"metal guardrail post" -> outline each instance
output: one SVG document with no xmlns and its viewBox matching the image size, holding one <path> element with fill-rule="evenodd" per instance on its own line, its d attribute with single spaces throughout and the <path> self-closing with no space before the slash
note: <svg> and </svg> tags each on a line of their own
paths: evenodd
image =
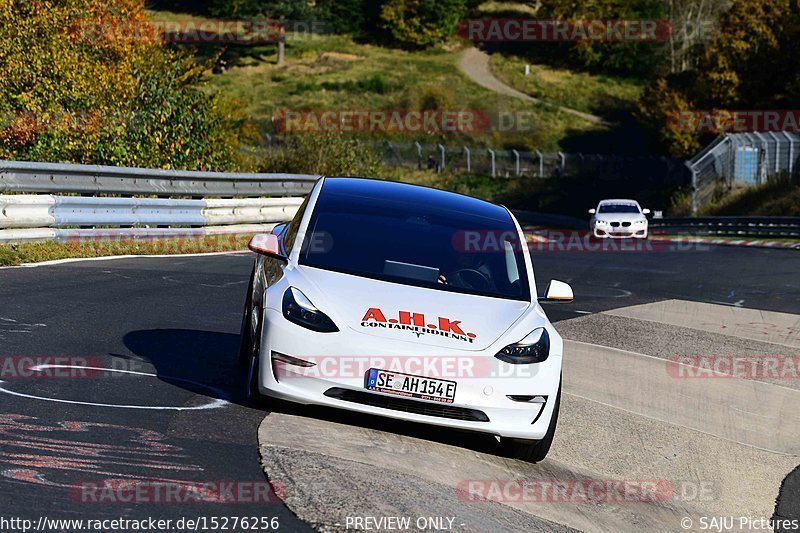
<svg viewBox="0 0 800 533">
<path fill-rule="evenodd" d="M 464 146 L 464 150 L 466 158 L 466 171 L 471 174 L 471 153 L 470 149 L 466 146 Z"/>
<path fill-rule="evenodd" d="M 515 174 L 516 176 L 520 176 L 521 172 L 520 159 L 520 153 L 515 149 L 513 149 L 512 152 L 514 154 L 515 158 Z"/>
<path fill-rule="evenodd" d="M 560 164 L 562 172 L 562 174 L 565 169 L 565 156 L 562 152 L 558 152 L 558 155 L 560 159 Z"/>
<path fill-rule="evenodd" d="M 494 150 L 489 149 L 488 152 L 490 154 L 491 162 L 491 177 L 494 177 L 493 178 L 497 176 L 496 163 L 496 155 L 494 151 Z"/>
<path fill-rule="evenodd" d="M 414 145 L 415 145 L 417 149 L 418 165 L 418 170 L 422 170 L 423 160 L 422 147 L 420 143 L 415 141 Z"/>
<path fill-rule="evenodd" d="M 443 144 L 438 144 L 438 146 L 440 150 L 441 157 L 441 161 L 439 169 L 439 173 L 445 170 L 446 166 L 446 149 Z"/>
</svg>

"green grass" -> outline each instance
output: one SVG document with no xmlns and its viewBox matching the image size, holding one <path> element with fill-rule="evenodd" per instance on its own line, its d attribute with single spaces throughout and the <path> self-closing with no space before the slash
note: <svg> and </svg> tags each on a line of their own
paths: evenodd
<svg viewBox="0 0 800 533">
<path fill-rule="evenodd" d="M 132 239 L 115 241 L 77 242 L 58 243 L 52 242 L 23 243 L 11 245 L 6 244 L 0 245 L 0 266 L 12 266 L 61 259 L 103 257 L 121 255 L 163 255 L 220 252 L 246 250 L 251 235 L 221 235 L 196 238 L 153 240 Z"/>
<path fill-rule="evenodd" d="M 518 57 L 493 54 L 491 62 L 491 67 L 495 75 L 509 85 L 520 91 L 550 103 L 604 116 L 621 111 L 630 111 L 640 96 L 643 88 L 642 82 L 632 79 L 581 72 L 539 64 L 532 64 L 529 76 L 525 75 L 526 60 Z"/>
<path fill-rule="evenodd" d="M 700 215 L 713 216 L 800 216 L 800 185 L 786 178 L 774 180 L 759 186 L 735 189 L 704 206 L 700 210 Z"/>
<path fill-rule="evenodd" d="M 522 17 L 534 17 L 537 13 L 537 9 L 531 5 L 525 3 L 519 2 L 488 1 L 480 5 L 478 9 L 478 16 L 493 16 L 514 15 Z"/>
<path fill-rule="evenodd" d="M 429 50 L 411 51 L 358 42 L 349 36 L 296 34 L 289 33 L 287 37 L 285 65 L 277 66 L 277 46 L 229 47 L 225 52 L 230 67 L 225 74 L 210 76 L 210 87 L 239 102 L 244 115 L 270 132 L 273 117 L 281 111 L 336 110 L 404 110 L 408 109 L 483 110 L 492 115 L 502 112 L 528 112 L 534 118 L 533 127 L 523 131 L 495 131 L 491 129 L 477 132 L 436 134 L 416 133 L 391 134 L 387 133 L 359 134 L 359 136 L 402 141 L 484 146 L 558 151 L 563 138 L 603 129 L 557 110 L 496 94 L 475 84 L 459 71 L 458 62 L 463 45 L 459 40 Z M 159 11 L 152 15 L 161 20 L 180 18 L 203 19 Z M 212 56 L 219 48 L 208 47 L 197 50 L 201 56 Z"/>
</svg>

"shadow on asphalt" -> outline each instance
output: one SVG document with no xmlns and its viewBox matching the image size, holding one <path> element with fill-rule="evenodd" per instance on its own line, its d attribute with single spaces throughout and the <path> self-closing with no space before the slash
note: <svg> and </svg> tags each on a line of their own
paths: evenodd
<svg viewBox="0 0 800 533">
<path fill-rule="evenodd" d="M 154 366 L 160 380 L 193 393 L 222 399 L 241 405 L 247 405 L 245 394 L 246 370 L 238 363 L 239 335 L 200 330 L 176 329 L 135 330 L 124 336 L 123 343 L 138 357 L 146 360 Z M 302 416 L 432 441 L 486 453 L 498 453 L 498 443 L 494 436 L 460 431 L 318 406 L 307 406 L 269 399 L 265 405 L 265 410 Z"/>
<path fill-rule="evenodd" d="M 800 520 L 800 466 L 788 474 L 782 483 L 779 495 L 776 501 L 776 507 L 772 519 L 777 521 L 780 520 Z M 775 528 L 775 533 L 787 533 L 791 530 L 797 530 L 794 528 L 781 526 Z"/>
<path fill-rule="evenodd" d="M 132 331 L 126 334 L 123 339 L 125 346 L 138 357 L 151 363 L 155 368 L 159 379 L 170 384 L 197 394 L 225 400 L 242 405 L 245 403 L 243 370 L 238 363 L 239 335 L 201 330 L 179 329 L 153 329 Z"/>
</svg>

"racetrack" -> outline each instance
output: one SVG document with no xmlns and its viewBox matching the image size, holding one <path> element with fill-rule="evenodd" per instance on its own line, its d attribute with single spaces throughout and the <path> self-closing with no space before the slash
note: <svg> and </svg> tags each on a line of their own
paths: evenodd
<svg viewBox="0 0 800 533">
<path fill-rule="evenodd" d="M 681 519 L 691 516 L 696 531 L 702 515 L 800 518 L 800 414 L 800 381 L 790 375 L 747 378 L 688 378 L 670 358 L 680 356 L 800 355 L 800 254 L 794 251 L 721 247 L 696 248 L 684 251 L 639 253 L 534 252 L 537 282 L 542 288 L 551 277 L 571 282 L 576 303 L 545 309 L 566 340 L 562 415 L 550 457 L 536 466 L 496 456 L 494 438 L 324 410 L 284 408 L 268 415 L 242 405 L 242 371 L 237 367 L 238 329 L 251 259 L 246 254 L 203 257 L 113 259 L 0 270 L 0 356 L 4 356 L 0 495 L 5 516 L 62 518 L 279 516 L 282 530 L 342 529 L 358 517 L 450 517 L 454 530 L 681 530 Z M 118 488 L 120 480 L 167 484 L 232 481 L 247 487 L 263 483 L 256 436 L 260 422 L 261 460 L 284 503 L 239 495 L 237 502 L 156 500 L 152 488 L 128 501 L 114 490 L 100 503 L 79 489 L 94 483 Z M 535 479 L 548 488 L 569 486 L 571 498 L 488 494 L 491 501 L 482 501 L 464 488 Z M 646 481 L 660 488 L 655 498 L 605 496 L 591 503 L 576 501 L 575 489 L 596 481 L 640 486 Z M 42 367 L 40 372 L 24 372 L 28 356 L 43 357 L 39 364 L 69 366 L 84 357 L 96 368 L 116 369 L 80 375 L 74 369 Z"/>
</svg>

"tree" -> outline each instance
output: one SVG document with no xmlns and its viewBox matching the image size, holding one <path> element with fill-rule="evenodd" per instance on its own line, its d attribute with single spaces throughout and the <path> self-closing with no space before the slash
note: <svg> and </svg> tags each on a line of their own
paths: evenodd
<svg viewBox="0 0 800 533">
<path fill-rule="evenodd" d="M 664 47 L 663 43 L 650 41 L 631 41 L 582 39 L 571 43 L 558 45 L 554 48 L 566 54 L 568 62 L 590 68 L 605 71 L 615 71 L 630 75 L 649 76 L 658 71 L 663 61 Z M 666 17 L 666 8 L 662 0 L 591 0 L 587 1 L 567 0 L 548 0 L 543 3 L 543 18 L 572 21 L 662 19 Z"/>
<path fill-rule="evenodd" d="M 442 42 L 454 34 L 458 23 L 462 20 L 467 13 L 467 5 L 465 0 L 389 0 L 383 5 L 380 15 L 380 26 L 390 34 L 394 40 L 401 44 L 414 47 L 426 47 Z"/>
<path fill-rule="evenodd" d="M 243 18 L 260 17 L 279 20 L 309 20 L 314 14 L 314 3 L 306 0 L 211 0 L 209 7 L 209 12 L 212 16 L 221 17 L 236 17 Z"/>
<path fill-rule="evenodd" d="M 191 169 L 225 169 L 235 166 L 238 135 L 234 118 L 224 102 L 202 90 L 202 75 L 205 65 L 199 64 L 190 56 L 169 50 L 150 24 L 139 0 L 0 0 L 0 158 Z"/>
<path fill-rule="evenodd" d="M 690 155 L 706 140 L 717 133 L 713 131 L 704 135 L 686 128 L 687 123 L 676 120 L 678 113 L 696 110 L 717 112 L 721 110 L 796 109 L 800 102 L 800 67 L 794 59 L 800 55 L 800 7 L 797 0 L 734 0 L 729 9 L 721 15 L 716 29 L 702 47 L 695 68 L 657 79 L 644 94 L 638 106 L 640 119 L 652 129 L 660 147 L 675 155 L 684 156 Z"/>
<path fill-rule="evenodd" d="M 327 20 L 337 33 L 346 33 L 361 34 L 374 32 L 377 28 L 383 0 L 320 0 L 317 4 L 317 15 Z"/>
</svg>

